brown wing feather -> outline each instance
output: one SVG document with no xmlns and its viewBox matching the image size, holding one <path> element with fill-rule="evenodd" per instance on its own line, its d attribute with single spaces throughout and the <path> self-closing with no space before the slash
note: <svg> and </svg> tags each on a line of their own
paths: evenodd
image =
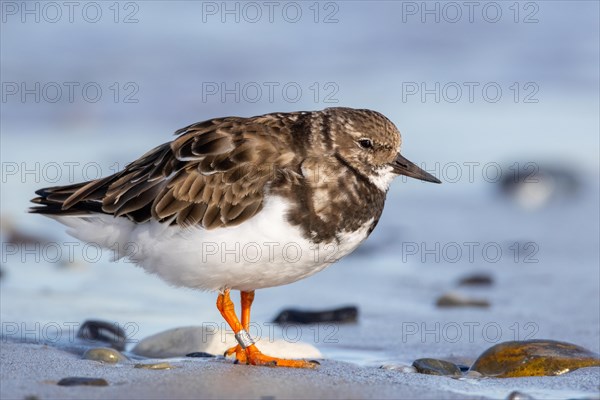
<svg viewBox="0 0 600 400">
<path fill-rule="evenodd" d="M 93 205 L 104 213 L 127 217 L 137 222 L 144 222 L 152 218 L 160 221 L 185 226 L 200 225 L 206 229 L 237 225 L 249 219 L 262 209 L 266 187 L 275 180 L 289 175 L 300 163 L 289 149 L 291 131 L 282 132 L 281 124 L 277 119 L 266 116 L 249 119 L 233 117 L 207 121 L 191 125 L 176 132 L 179 136 L 171 142 L 157 147 L 127 166 L 122 172 L 99 180 L 72 186 L 44 189 L 37 203 L 53 206 L 56 214 L 58 207 L 66 214 L 82 210 L 84 205 Z"/>
</svg>

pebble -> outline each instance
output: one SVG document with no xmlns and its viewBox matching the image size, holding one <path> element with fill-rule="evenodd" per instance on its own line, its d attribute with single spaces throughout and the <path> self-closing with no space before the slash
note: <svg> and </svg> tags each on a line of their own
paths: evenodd
<svg viewBox="0 0 600 400">
<path fill-rule="evenodd" d="M 479 379 L 483 377 L 484 376 L 480 373 L 476 371 L 469 370 L 464 374 L 464 378 L 477 379 Z"/>
<path fill-rule="evenodd" d="M 456 366 L 462 371 L 460 372 L 465 372 L 469 371 L 470 367 L 466 365 L 460 364 L 456 364 Z"/>
<path fill-rule="evenodd" d="M 501 192 L 524 209 L 532 210 L 541 208 L 554 200 L 571 198 L 579 192 L 581 187 L 581 181 L 579 177 L 579 173 L 568 166 L 556 164 L 533 166 L 529 163 L 524 163 L 515 173 L 507 174 L 499 181 Z"/>
<path fill-rule="evenodd" d="M 24 232 L 14 227 L 10 224 L 11 225 L 7 227 L 5 224 L 5 228 L 7 236 L 6 242 L 19 245 L 42 245 L 53 242 L 50 238 L 35 235 Z"/>
<path fill-rule="evenodd" d="M 525 393 L 517 391 L 513 391 L 507 396 L 506 400 L 535 400 L 534 397 L 531 396 Z"/>
<path fill-rule="evenodd" d="M 491 286 L 494 282 L 492 276 L 484 273 L 476 273 L 469 275 L 462 278 L 458 281 L 459 286 Z"/>
<path fill-rule="evenodd" d="M 134 368 L 141 369 L 162 370 L 173 369 L 174 367 L 170 364 L 166 362 L 159 362 L 161 363 L 142 364 L 144 363 L 136 364 L 135 363 Z"/>
<path fill-rule="evenodd" d="M 133 354 L 148 358 L 163 358 L 184 357 L 189 354 L 197 352 L 220 355 L 230 348 L 238 344 L 233 334 L 229 331 L 223 330 L 215 325 L 207 324 L 203 326 L 173 328 L 142 339 L 131 351 Z M 257 346 L 261 351 L 270 356 L 284 358 L 318 359 L 323 357 L 319 350 L 314 346 L 300 341 L 294 342 L 278 339 L 273 340 L 264 330 L 261 335 L 256 337 Z M 253 334 L 253 328 L 249 334 Z"/>
<path fill-rule="evenodd" d="M 447 293 L 438 298 L 436 305 L 439 307 L 475 307 L 486 308 L 490 306 L 489 300 L 481 299 L 474 299 L 463 296 L 458 294 L 452 293 Z"/>
<path fill-rule="evenodd" d="M 193 352 L 185 355 L 186 357 L 197 358 L 212 358 L 217 357 L 214 355 L 209 353 L 203 352 Z"/>
<path fill-rule="evenodd" d="M 60 380 L 56 385 L 63 386 L 108 386 L 108 382 L 102 378 L 78 377 L 68 377 Z"/>
<path fill-rule="evenodd" d="M 286 309 L 280 312 L 277 317 L 273 321 L 273 323 L 282 324 L 296 323 L 301 324 L 326 323 L 353 323 L 357 322 L 358 314 L 358 308 L 355 306 L 348 306 L 335 309 L 319 311 L 304 311 L 293 309 Z"/>
<path fill-rule="evenodd" d="M 569 343 L 550 340 L 530 340 L 526 341 L 513 341 L 501 343 L 493 346 L 480 355 L 472 366 L 470 371 L 476 371 L 485 376 L 501 378 L 536 376 L 549 376 L 560 375 L 581 368 L 595 366 L 600 366 L 600 356 L 582 347 Z"/>
<path fill-rule="evenodd" d="M 418 371 L 415 367 L 407 365 L 406 365 L 385 364 L 380 367 L 381 369 L 392 370 L 397 371 L 401 373 L 415 373 Z"/>
<path fill-rule="evenodd" d="M 117 350 L 121 351 L 125 350 L 126 338 L 126 332 L 116 323 L 97 320 L 86 320 L 81 326 L 77 333 L 77 337 L 86 340 L 102 342 Z"/>
<path fill-rule="evenodd" d="M 126 359 L 121 353 L 111 348 L 94 348 L 86 351 L 83 355 L 83 359 L 92 360 L 111 364 L 115 364 Z"/>
<path fill-rule="evenodd" d="M 462 377 L 462 372 L 458 366 L 450 362 L 442 360 L 429 358 L 421 358 L 423 359 L 418 359 L 413 362 L 413 366 L 419 373 L 432 375 L 436 375 L 456 377 Z"/>
</svg>

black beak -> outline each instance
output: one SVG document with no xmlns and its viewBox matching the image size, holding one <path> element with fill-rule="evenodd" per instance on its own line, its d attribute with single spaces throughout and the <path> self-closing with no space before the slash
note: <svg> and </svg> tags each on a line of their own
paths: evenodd
<svg viewBox="0 0 600 400">
<path fill-rule="evenodd" d="M 438 183 L 442 183 L 437 178 L 420 168 L 416 165 L 402 156 L 399 153 L 393 163 L 391 163 L 394 172 L 400 175 L 403 175 L 425 181 L 429 182 Z"/>
</svg>

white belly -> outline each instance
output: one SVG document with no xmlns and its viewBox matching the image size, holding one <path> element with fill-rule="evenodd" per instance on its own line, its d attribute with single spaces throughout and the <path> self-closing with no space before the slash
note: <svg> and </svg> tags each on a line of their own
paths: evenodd
<svg viewBox="0 0 600 400">
<path fill-rule="evenodd" d="M 285 219 L 288 207 L 282 198 L 271 195 L 260 213 L 238 226 L 217 229 L 208 231 L 200 228 L 182 228 L 156 222 L 136 224 L 126 219 L 100 214 L 90 217 L 63 216 L 55 219 L 72 228 L 68 233 L 84 241 L 95 243 L 106 248 L 119 249 L 120 256 L 127 257 L 147 271 L 158 275 L 170 284 L 204 290 L 217 290 L 227 288 L 246 291 L 287 284 L 309 276 L 319 271 L 353 251 L 366 238 L 372 221 L 367 221 L 359 231 L 341 234 L 341 243 L 327 243 L 315 244 L 303 237 L 299 228 L 289 225 Z"/>
</svg>

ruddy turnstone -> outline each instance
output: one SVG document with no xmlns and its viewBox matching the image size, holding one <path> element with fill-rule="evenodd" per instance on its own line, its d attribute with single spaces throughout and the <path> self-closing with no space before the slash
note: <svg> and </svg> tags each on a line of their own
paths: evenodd
<svg viewBox="0 0 600 400">
<path fill-rule="evenodd" d="M 302 360 L 285 360 L 262 355 L 249 335 L 250 311 L 256 289 L 288 284 L 316 273 L 356 249 L 374 229 L 382 212 L 387 191 L 395 176 L 404 175 L 426 181 L 441 182 L 400 155 L 401 136 L 394 124 L 376 111 L 345 108 L 330 108 L 313 112 L 274 113 L 248 118 L 230 117 L 207 120 L 178 130 L 174 140 L 154 148 L 116 174 L 93 181 L 38 190 L 31 212 L 47 215 L 68 226 L 72 235 L 82 240 L 120 251 L 119 255 L 128 257 L 147 271 L 158 275 L 170 284 L 204 290 L 219 291 L 217 307 L 235 334 L 239 345 L 225 352 L 248 364 L 312 368 L 315 364 Z M 241 321 L 237 318 L 229 290 L 241 290 Z"/>
</svg>

